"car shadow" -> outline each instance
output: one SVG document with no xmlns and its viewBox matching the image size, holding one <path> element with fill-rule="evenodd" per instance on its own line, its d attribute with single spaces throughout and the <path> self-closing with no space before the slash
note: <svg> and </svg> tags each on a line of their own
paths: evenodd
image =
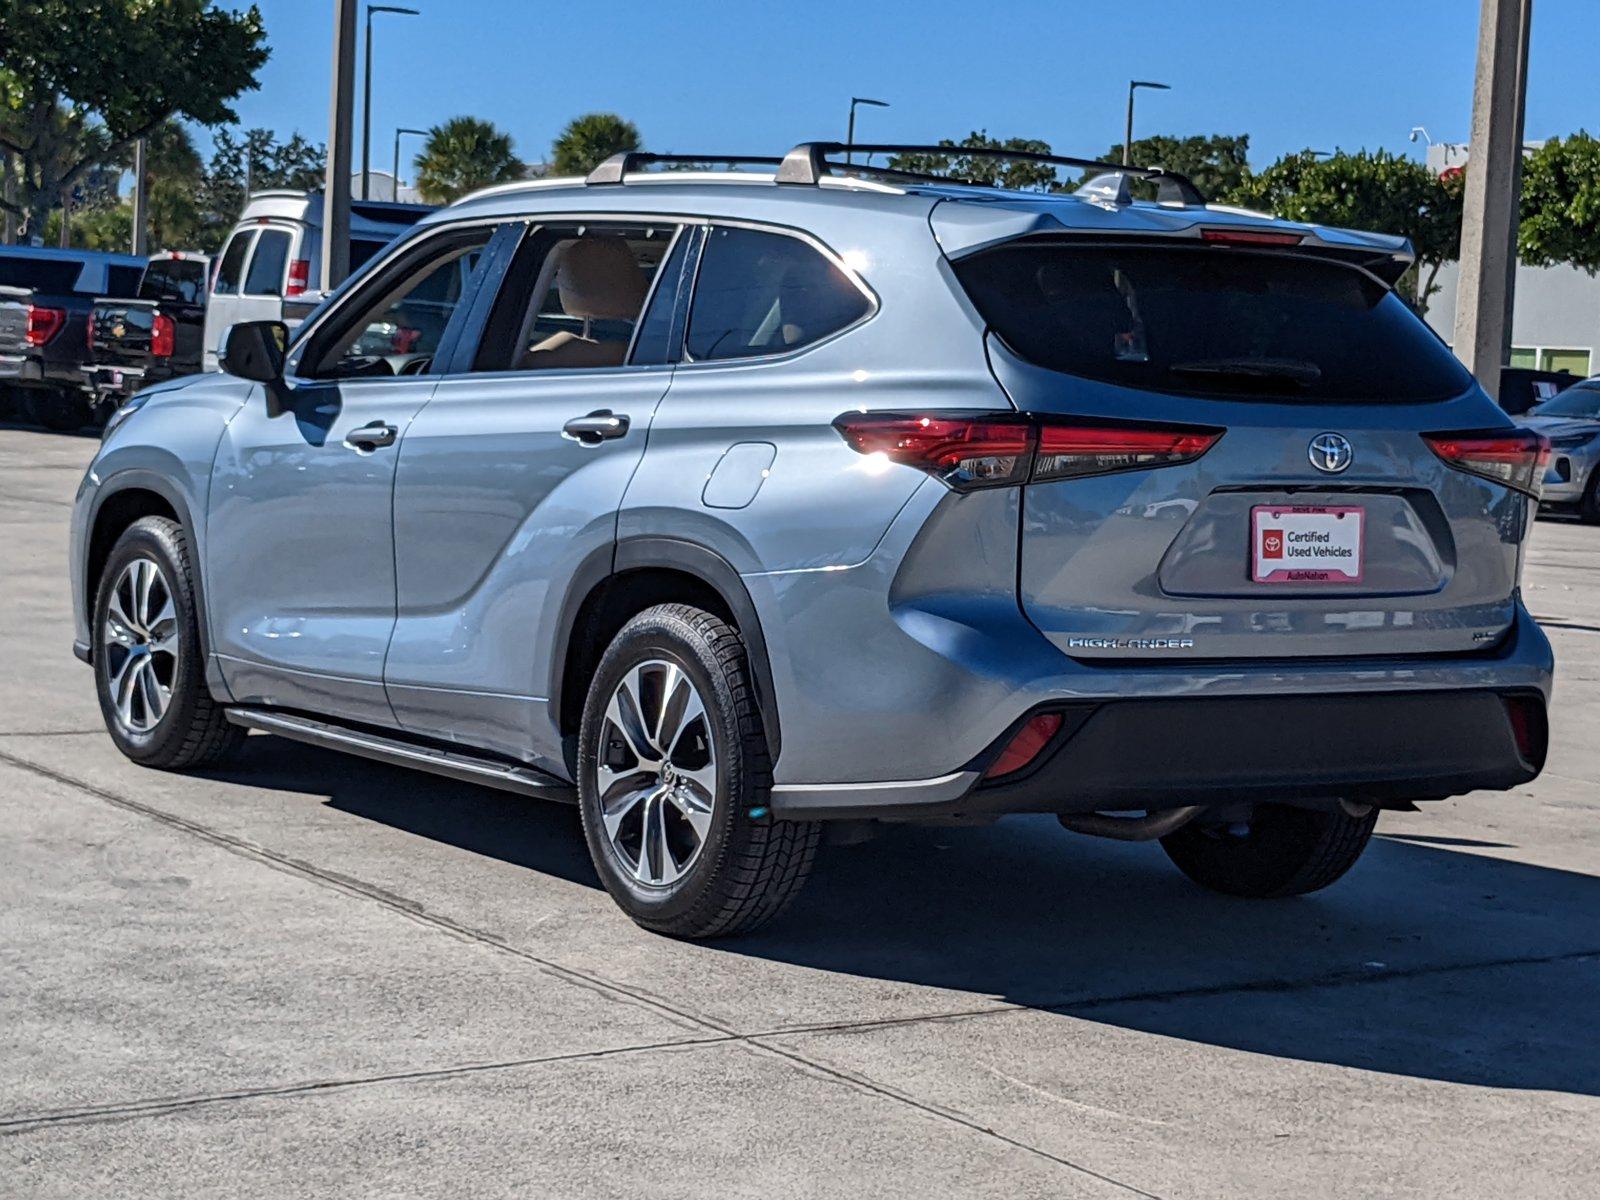
<svg viewBox="0 0 1600 1200">
<path fill-rule="evenodd" d="M 1243 1051 L 1457 1083 L 1600 1095 L 1600 1039 L 1595 1036 L 1593 997 L 1600 988 L 1600 878 L 1481 854 L 1513 844 L 1400 832 L 1379 836 L 1349 876 L 1320 894 L 1286 901 L 1256 902 L 1210 894 L 1181 877 L 1157 846 L 1120 844 L 1067 834 L 1049 817 L 1023 817 L 980 828 L 895 827 L 865 844 L 825 846 L 806 891 L 778 921 L 754 934 L 706 943 L 711 952 L 781 962 L 818 971 L 961 991 L 1044 1011 Z M 575 811 L 257 736 L 227 777 L 254 786 L 326 794 L 332 807 L 406 832 L 586 886 L 597 887 Z"/>
</svg>

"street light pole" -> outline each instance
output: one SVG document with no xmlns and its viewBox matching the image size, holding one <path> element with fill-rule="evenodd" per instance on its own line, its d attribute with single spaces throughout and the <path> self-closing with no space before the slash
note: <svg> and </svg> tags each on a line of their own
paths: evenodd
<svg viewBox="0 0 1600 1200">
<path fill-rule="evenodd" d="M 138 257 L 146 257 L 148 253 L 147 235 L 148 213 L 148 137 L 138 139 L 135 143 L 134 176 L 132 199 L 132 228 L 131 253 Z"/>
<path fill-rule="evenodd" d="M 853 162 L 853 154 L 851 148 L 854 142 L 854 135 L 857 105 L 864 105 L 886 108 L 890 106 L 888 102 L 874 99 L 858 97 L 852 97 L 849 112 L 846 145 L 846 164 Z"/>
<path fill-rule="evenodd" d="M 1126 115 L 1125 136 L 1122 151 L 1122 166 L 1132 165 L 1131 149 L 1133 137 L 1135 93 L 1137 89 L 1143 88 L 1155 90 L 1170 90 L 1170 86 L 1160 82 L 1134 80 L 1129 83 Z"/>
<path fill-rule="evenodd" d="M 397 127 L 395 131 L 394 144 L 393 172 L 394 198 L 398 202 L 400 158 L 401 135 L 410 135 L 427 136 L 430 131 L 422 129 L 403 127 Z"/>
<path fill-rule="evenodd" d="M 329 132 L 323 204 L 320 286 L 325 293 L 343 283 L 350 270 L 351 137 L 354 82 L 357 0 L 334 0 L 334 30 Z"/>
<path fill-rule="evenodd" d="M 365 20 L 363 122 L 361 199 L 365 200 L 369 198 L 372 76 L 372 18 L 374 13 L 381 12 L 402 15 L 420 15 L 418 10 L 396 6 L 367 4 Z"/>
</svg>

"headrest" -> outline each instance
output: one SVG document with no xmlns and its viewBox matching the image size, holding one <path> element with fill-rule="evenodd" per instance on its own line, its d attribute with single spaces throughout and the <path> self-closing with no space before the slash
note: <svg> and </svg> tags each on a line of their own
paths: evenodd
<svg viewBox="0 0 1600 1200">
<path fill-rule="evenodd" d="M 557 271 L 557 285 L 562 305 L 568 315 L 587 320 L 621 319 L 634 321 L 638 318 L 646 296 L 647 282 L 625 240 L 616 234 L 581 238 L 565 246 Z"/>
</svg>

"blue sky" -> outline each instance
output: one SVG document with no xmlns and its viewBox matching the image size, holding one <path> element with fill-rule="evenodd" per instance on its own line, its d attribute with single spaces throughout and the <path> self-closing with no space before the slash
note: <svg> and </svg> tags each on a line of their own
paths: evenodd
<svg viewBox="0 0 1600 1200">
<path fill-rule="evenodd" d="M 1096 155 L 1120 139 L 1129 77 L 1167 81 L 1172 92 L 1141 92 L 1137 134 L 1250 133 L 1256 165 L 1299 148 L 1421 150 L 1406 141 L 1411 126 L 1424 125 L 1436 140 L 1461 141 L 1468 135 L 1479 0 L 829 0 L 753 4 L 744 0 L 612 0 L 558 4 L 543 0 L 401 0 L 423 16 L 375 18 L 373 166 L 388 169 L 396 125 L 426 127 L 463 112 L 489 118 L 513 134 L 522 158 L 542 160 L 564 121 L 584 111 L 614 110 L 637 123 L 650 150 L 774 153 L 807 138 L 842 138 L 850 95 L 873 96 L 894 105 L 858 117 L 858 140 L 931 141 L 985 127 L 991 135 L 1041 137 L 1061 153 Z M 257 90 L 236 104 L 244 123 L 325 140 L 332 0 L 259 0 L 273 52 Z M 1529 138 L 1600 128 L 1600 32 L 1595 0 L 1538 0 L 1533 34 L 1527 126 Z"/>
</svg>

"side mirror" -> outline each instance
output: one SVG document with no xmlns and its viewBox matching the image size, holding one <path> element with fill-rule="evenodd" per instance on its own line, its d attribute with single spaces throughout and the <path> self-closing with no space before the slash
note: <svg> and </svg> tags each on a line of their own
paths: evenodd
<svg viewBox="0 0 1600 1200">
<path fill-rule="evenodd" d="M 270 385 L 282 379 L 288 340 L 288 328 L 280 321 L 252 321 L 232 325 L 226 332 L 218 358 L 222 370 L 233 376 Z"/>
</svg>

